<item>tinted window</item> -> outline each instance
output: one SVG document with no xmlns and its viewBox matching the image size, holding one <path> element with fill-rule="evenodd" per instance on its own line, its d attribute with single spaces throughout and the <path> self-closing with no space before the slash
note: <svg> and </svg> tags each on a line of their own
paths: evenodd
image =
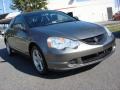
<svg viewBox="0 0 120 90">
<path fill-rule="evenodd" d="M 18 24 L 23 23 L 23 19 L 22 16 L 17 16 L 15 19 L 14 24 Z"/>
<path fill-rule="evenodd" d="M 14 23 L 14 20 L 16 19 L 12 19 L 10 23 L 8 28 L 12 28 Z"/>
<path fill-rule="evenodd" d="M 52 11 L 46 11 L 44 12 L 35 12 L 30 14 L 26 14 L 25 16 L 25 20 L 30 28 L 35 27 L 44 26 L 54 24 L 68 22 L 77 20 L 75 19 L 74 18 L 69 16 L 62 12 Z"/>
<path fill-rule="evenodd" d="M 14 21 L 13 27 L 15 28 L 13 29 L 17 29 L 20 28 L 18 29 L 22 28 L 21 29 L 25 27 L 24 21 L 22 17 L 23 16 L 17 16 Z"/>
</svg>

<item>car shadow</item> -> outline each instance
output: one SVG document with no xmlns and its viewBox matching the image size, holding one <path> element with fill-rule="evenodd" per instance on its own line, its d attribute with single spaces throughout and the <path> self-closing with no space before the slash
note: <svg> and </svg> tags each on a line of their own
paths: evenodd
<svg viewBox="0 0 120 90">
<path fill-rule="evenodd" d="M 0 65 L 2 63 L 8 63 L 10 64 L 18 70 L 26 74 L 33 75 L 31 76 L 36 76 L 41 78 L 50 79 L 56 79 L 63 78 L 69 76 L 76 75 L 74 74 L 82 73 L 91 69 L 95 67 L 97 64 L 91 65 L 89 66 L 76 69 L 67 71 L 49 71 L 47 75 L 40 75 L 36 70 L 33 64 L 32 65 L 32 61 L 31 59 L 19 54 L 15 54 L 15 55 L 11 57 L 12 56 L 8 56 L 6 49 L 7 48 L 2 48 L 4 49 L 0 49 L 0 56 L 3 60 L 4 61 L 0 61 Z"/>
</svg>

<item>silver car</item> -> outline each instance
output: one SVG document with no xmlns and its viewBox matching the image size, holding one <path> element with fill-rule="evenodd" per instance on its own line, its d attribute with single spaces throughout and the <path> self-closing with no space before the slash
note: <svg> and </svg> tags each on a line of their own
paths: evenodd
<svg viewBox="0 0 120 90">
<path fill-rule="evenodd" d="M 5 36 L 4 40 L 6 45 L 7 51 L 9 55 L 13 55 L 16 51 L 18 51 L 22 53 L 31 57 L 33 61 L 34 66 L 35 66 L 37 71 L 41 74 L 45 74 L 48 70 L 48 69 L 61 70 L 68 70 L 77 68 L 93 64 L 100 62 L 112 54 L 115 50 L 115 39 L 112 33 L 105 27 L 95 24 L 82 21 L 81 21 L 62 12 L 57 11 L 53 11 L 47 10 L 48 11 L 43 11 L 27 13 L 24 13 L 17 16 L 12 20 L 5 34 Z"/>
</svg>

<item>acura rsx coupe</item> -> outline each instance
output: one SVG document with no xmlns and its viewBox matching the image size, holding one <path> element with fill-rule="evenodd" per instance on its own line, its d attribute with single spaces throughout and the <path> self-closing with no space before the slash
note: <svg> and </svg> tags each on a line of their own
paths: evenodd
<svg viewBox="0 0 120 90">
<path fill-rule="evenodd" d="M 7 51 L 9 55 L 12 55 L 17 51 L 32 58 L 34 66 L 35 66 L 37 71 L 41 74 L 45 74 L 49 69 L 56 70 L 68 70 L 82 67 L 101 62 L 103 60 L 107 57 L 111 55 L 115 50 L 115 39 L 112 33 L 105 27 L 95 24 L 82 21 L 81 21 L 62 12 L 58 11 L 55 11 L 47 10 L 45 11 L 33 12 L 27 13 L 23 13 L 15 17 L 11 22 L 5 34 L 4 40 L 6 45 Z"/>
</svg>

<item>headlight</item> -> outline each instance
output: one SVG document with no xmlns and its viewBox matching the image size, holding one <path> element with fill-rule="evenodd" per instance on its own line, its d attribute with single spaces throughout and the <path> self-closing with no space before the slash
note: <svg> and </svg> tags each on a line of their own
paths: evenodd
<svg viewBox="0 0 120 90">
<path fill-rule="evenodd" d="M 72 48 L 73 49 L 78 47 L 79 45 L 79 41 L 74 41 L 69 39 L 58 37 L 49 37 L 47 40 L 48 47 L 50 48 L 63 49 L 68 48 Z"/>
<path fill-rule="evenodd" d="M 112 32 L 106 27 L 103 28 L 106 30 L 106 31 L 109 37 L 110 36 L 112 35 Z"/>
</svg>

